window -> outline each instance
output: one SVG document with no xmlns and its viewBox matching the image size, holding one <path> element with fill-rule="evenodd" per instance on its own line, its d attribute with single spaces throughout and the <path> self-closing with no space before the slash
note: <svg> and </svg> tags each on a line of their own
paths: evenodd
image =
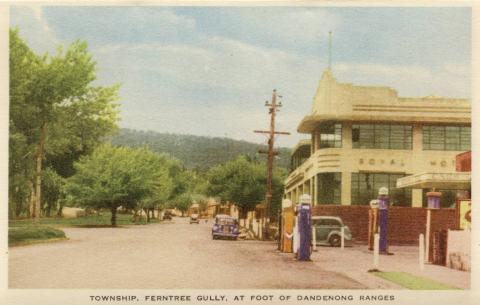
<svg viewBox="0 0 480 305">
<path fill-rule="evenodd" d="M 378 190 L 382 187 L 387 187 L 389 190 L 390 203 L 399 206 L 411 206 L 411 189 L 396 188 L 396 183 L 397 179 L 404 177 L 404 174 L 378 173 L 352 173 L 351 182 L 351 201 L 353 205 L 368 205 L 371 200 L 378 198 Z"/>
<path fill-rule="evenodd" d="M 325 226 L 329 226 L 340 227 L 341 225 L 338 220 L 334 219 L 332 219 L 326 218 L 328 219 L 323 219 L 321 225 Z"/>
<path fill-rule="evenodd" d="M 461 151 L 466 151 L 471 149 L 471 126 L 444 126 L 424 125 L 423 128 L 423 150 Z"/>
<path fill-rule="evenodd" d="M 303 164 L 310 156 L 311 151 L 309 150 L 311 149 L 310 145 L 303 145 L 299 147 L 298 147 L 291 157 L 290 164 L 290 171 L 294 170 Z"/>
<path fill-rule="evenodd" d="M 320 136 L 319 148 L 338 148 L 342 147 L 342 125 L 339 123 L 325 123 L 320 125 L 319 129 L 318 129 Z"/>
<path fill-rule="evenodd" d="M 341 204 L 341 173 L 322 173 L 317 175 L 318 186 L 317 195 L 317 202 L 320 204 Z"/>
<path fill-rule="evenodd" d="M 412 126 L 408 125 L 377 124 L 376 124 L 354 124 L 352 127 L 352 142 L 353 148 L 382 149 L 412 149 Z"/>
</svg>

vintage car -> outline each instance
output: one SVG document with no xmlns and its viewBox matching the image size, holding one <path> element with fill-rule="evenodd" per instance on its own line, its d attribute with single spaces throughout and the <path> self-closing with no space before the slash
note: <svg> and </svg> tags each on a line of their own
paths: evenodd
<svg viewBox="0 0 480 305">
<path fill-rule="evenodd" d="M 199 214 L 191 214 L 190 217 L 190 224 L 195 223 L 199 224 Z"/>
<path fill-rule="evenodd" d="M 312 216 L 312 225 L 315 229 L 316 241 L 316 245 L 325 245 L 337 247 L 341 245 L 341 227 L 344 226 L 344 238 L 345 246 L 351 245 L 352 241 L 352 235 L 350 230 L 348 226 L 345 226 L 341 218 L 337 217 L 329 216 Z"/>
<path fill-rule="evenodd" d="M 172 217 L 175 216 L 173 212 L 171 210 L 167 210 L 164 212 L 163 219 L 164 220 L 172 220 Z"/>
<path fill-rule="evenodd" d="M 234 239 L 236 240 L 239 234 L 239 227 L 237 219 L 228 215 L 220 214 L 215 217 L 215 222 L 212 228 L 212 238 L 214 239 L 223 238 Z"/>
</svg>

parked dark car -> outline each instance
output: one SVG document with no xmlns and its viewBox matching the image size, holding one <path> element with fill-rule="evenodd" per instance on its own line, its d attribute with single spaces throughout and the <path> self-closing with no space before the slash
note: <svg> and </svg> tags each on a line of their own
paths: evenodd
<svg viewBox="0 0 480 305">
<path fill-rule="evenodd" d="M 212 228 L 212 238 L 215 239 L 223 238 L 232 239 L 236 240 L 239 234 L 239 227 L 237 219 L 228 215 L 220 214 L 215 217 L 215 222 Z"/>
<path fill-rule="evenodd" d="M 191 214 L 190 216 L 190 220 L 189 222 L 190 224 L 195 223 L 199 224 L 200 220 L 199 221 L 199 217 L 200 219 L 199 214 L 198 214 L 194 213 L 196 214 Z"/>
<path fill-rule="evenodd" d="M 172 220 L 172 218 L 174 215 L 171 211 L 167 210 L 168 211 L 165 211 L 163 218 L 163 220 Z"/>
<path fill-rule="evenodd" d="M 350 230 L 348 226 L 345 226 L 341 218 L 337 217 L 329 216 L 312 216 L 312 225 L 315 229 L 316 237 L 316 245 L 327 245 L 337 247 L 341 245 L 341 227 L 344 226 L 344 241 L 346 246 L 351 245 L 352 239 L 352 235 Z"/>
</svg>

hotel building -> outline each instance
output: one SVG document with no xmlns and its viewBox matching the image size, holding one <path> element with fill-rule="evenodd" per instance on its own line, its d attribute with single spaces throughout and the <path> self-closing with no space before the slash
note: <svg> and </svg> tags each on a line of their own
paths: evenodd
<svg viewBox="0 0 480 305">
<path fill-rule="evenodd" d="M 446 173 L 455 171 L 455 158 L 459 153 L 470 150 L 471 142 L 471 105 L 469 100 L 431 96 L 415 98 L 399 97 L 397 91 L 388 87 L 364 86 L 338 82 L 328 68 L 323 74 L 313 101 L 311 113 L 303 118 L 296 130 L 300 133 L 311 134 L 311 139 L 300 141 L 294 149 L 291 158 L 291 171 L 285 182 L 285 197 L 297 204 L 300 194 L 307 193 L 311 195 L 313 205 L 337 204 L 346 205 L 368 205 L 371 199 L 376 198 L 380 187 L 385 186 L 389 188 L 392 203 L 397 206 L 421 207 L 426 205 L 425 190 L 420 189 L 396 188 L 396 180 L 403 177 L 421 173 Z M 454 203 L 457 190 L 442 190 L 442 206 L 449 206 Z"/>
</svg>

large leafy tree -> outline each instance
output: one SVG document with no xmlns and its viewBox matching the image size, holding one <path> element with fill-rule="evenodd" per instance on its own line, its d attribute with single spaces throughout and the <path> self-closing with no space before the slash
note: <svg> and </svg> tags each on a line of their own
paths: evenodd
<svg viewBox="0 0 480 305">
<path fill-rule="evenodd" d="M 166 208 L 167 203 L 175 189 L 175 182 L 174 178 L 170 174 L 171 165 L 175 162 L 169 157 L 165 154 L 161 154 L 157 156 L 156 164 L 161 164 L 161 167 L 159 169 L 160 179 L 161 183 L 158 184 L 156 188 L 152 191 L 151 195 L 146 197 L 138 203 L 138 208 L 143 209 L 147 216 L 147 222 L 150 221 L 150 212 L 153 218 L 155 208 L 159 210 Z"/>
<path fill-rule="evenodd" d="M 31 51 L 28 46 L 18 35 L 18 30 L 10 30 L 10 137 L 13 141 L 10 147 L 12 157 L 10 164 L 11 173 L 10 177 L 14 188 L 12 198 L 14 202 L 25 198 L 24 194 L 17 191 L 18 183 L 30 190 L 30 215 L 35 218 L 40 217 L 42 178 L 42 169 L 46 160 L 48 166 L 64 177 L 72 175 L 72 163 L 82 155 L 90 152 L 99 142 L 101 138 L 115 131 L 117 119 L 117 86 L 106 88 L 93 86 L 92 83 L 95 79 L 95 63 L 89 53 L 85 42 L 76 41 L 66 50 L 59 48 L 55 55 L 38 56 Z"/>
<path fill-rule="evenodd" d="M 175 198 L 174 202 L 174 206 L 179 210 L 182 212 L 182 217 L 184 214 L 190 207 L 193 203 L 193 198 L 191 194 L 189 193 L 183 193 Z"/>
<path fill-rule="evenodd" d="M 10 31 L 9 44 L 10 42 L 10 59 L 9 63 L 10 87 L 9 91 L 10 97 L 9 145 L 9 187 L 10 217 L 19 216 L 23 210 L 28 210 L 26 203 L 29 198 L 33 187 L 32 180 L 34 172 L 34 166 L 33 159 L 35 148 L 35 138 L 33 132 L 35 124 L 35 106 L 30 103 L 27 98 L 27 93 L 33 85 L 34 79 L 41 61 L 19 37 L 17 31 Z"/>
<path fill-rule="evenodd" d="M 241 218 L 245 217 L 246 212 L 253 210 L 258 203 L 264 200 L 266 188 L 266 166 L 244 156 L 242 156 L 226 163 L 215 167 L 210 170 L 208 174 L 208 186 L 206 187 L 207 195 L 212 196 L 217 196 L 224 200 L 235 203 L 239 209 L 241 214 Z M 283 188 L 283 178 L 280 171 L 276 170 L 274 173 L 274 206 L 281 199 Z"/>
<path fill-rule="evenodd" d="M 110 208 L 112 215 L 111 224 L 116 226 L 116 214 L 118 207 L 123 206 L 129 208 L 134 208 L 149 200 L 153 202 L 169 196 L 171 181 L 168 174 L 168 163 L 165 158 L 145 148 L 135 149 L 104 145 L 99 147 L 90 156 L 82 157 L 75 165 L 76 174 L 68 179 L 66 190 L 70 202 L 78 204 L 82 206 L 98 208 Z"/>
</svg>

